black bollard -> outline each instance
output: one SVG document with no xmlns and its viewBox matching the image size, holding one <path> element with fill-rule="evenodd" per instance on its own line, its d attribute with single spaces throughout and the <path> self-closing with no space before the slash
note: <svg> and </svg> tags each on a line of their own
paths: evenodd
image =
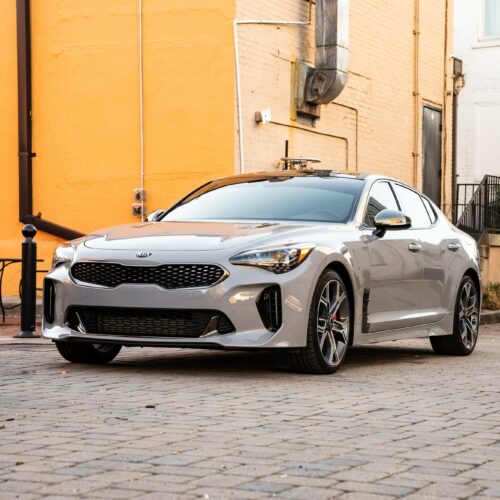
<svg viewBox="0 0 500 500">
<path fill-rule="evenodd" d="M 22 277 L 21 300 L 21 326 L 20 333 L 14 337 L 18 338 L 36 338 L 40 336 L 35 334 L 36 326 L 36 279 L 37 251 L 34 239 L 37 231 L 35 225 L 28 224 L 23 227 L 22 233 L 25 238 L 22 244 Z"/>
</svg>

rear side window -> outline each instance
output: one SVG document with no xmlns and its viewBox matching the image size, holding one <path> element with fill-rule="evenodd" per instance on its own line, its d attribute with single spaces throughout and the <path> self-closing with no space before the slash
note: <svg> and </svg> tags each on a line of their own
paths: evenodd
<svg viewBox="0 0 500 500">
<path fill-rule="evenodd" d="M 385 209 L 390 209 L 399 211 L 399 207 L 390 184 L 387 182 L 376 182 L 373 186 L 370 192 L 370 195 L 366 211 L 364 223 L 369 227 L 374 227 L 374 218 L 379 212 Z"/>
<path fill-rule="evenodd" d="M 412 228 L 423 228 L 431 226 L 431 220 L 424 205 L 422 197 L 414 191 L 398 184 L 394 184 L 395 192 L 401 206 L 403 213 L 411 218 L 412 224 Z"/>
<path fill-rule="evenodd" d="M 425 207 L 426 208 L 432 224 L 437 220 L 437 216 L 435 211 L 428 199 L 422 197 L 423 202 Z"/>
</svg>

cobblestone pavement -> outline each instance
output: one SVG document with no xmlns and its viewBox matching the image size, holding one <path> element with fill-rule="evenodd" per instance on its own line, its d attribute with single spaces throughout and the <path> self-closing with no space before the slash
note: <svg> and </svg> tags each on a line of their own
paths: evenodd
<svg viewBox="0 0 500 500">
<path fill-rule="evenodd" d="M 70 365 L 62 360 L 52 345 L 38 341 L 28 345 L 0 344 L 0 498 L 134 498 L 296 498 L 308 500 L 327 498 L 457 498 L 500 497 L 500 326 L 483 326 L 477 351 L 468 359 L 433 355 L 426 340 L 393 343 L 351 350 L 345 367 L 335 376 L 304 376 L 288 372 L 284 363 L 273 355 L 179 350 L 125 349 L 111 365 L 101 367 Z"/>
</svg>

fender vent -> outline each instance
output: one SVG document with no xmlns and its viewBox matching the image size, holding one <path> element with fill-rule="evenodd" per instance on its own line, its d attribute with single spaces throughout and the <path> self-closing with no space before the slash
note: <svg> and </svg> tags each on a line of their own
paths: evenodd
<svg viewBox="0 0 500 500">
<path fill-rule="evenodd" d="M 269 331 L 276 331 L 282 326 L 282 314 L 281 293 L 279 285 L 274 285 L 263 290 L 257 302 L 257 308 L 264 325 Z"/>
<path fill-rule="evenodd" d="M 48 278 L 44 279 L 43 294 L 43 309 L 44 317 L 47 323 L 53 323 L 55 318 L 55 286 L 53 281 Z"/>
</svg>

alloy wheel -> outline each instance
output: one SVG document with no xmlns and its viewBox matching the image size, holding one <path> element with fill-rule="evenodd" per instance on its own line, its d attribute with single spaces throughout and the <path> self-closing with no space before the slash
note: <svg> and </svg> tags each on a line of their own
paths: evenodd
<svg viewBox="0 0 500 500">
<path fill-rule="evenodd" d="M 346 354 L 349 337 L 349 305 L 347 293 L 342 283 L 337 280 L 330 280 L 324 287 L 321 293 L 318 305 L 317 316 L 317 332 L 319 344 L 319 348 L 324 359 L 330 366 L 336 366 L 340 364 Z"/>
<path fill-rule="evenodd" d="M 459 304 L 459 314 L 458 318 L 459 330 L 464 346 L 469 350 L 473 348 L 476 342 L 478 333 L 479 321 L 478 296 L 476 289 L 471 282 L 466 282 L 463 287 L 460 295 Z"/>
</svg>

